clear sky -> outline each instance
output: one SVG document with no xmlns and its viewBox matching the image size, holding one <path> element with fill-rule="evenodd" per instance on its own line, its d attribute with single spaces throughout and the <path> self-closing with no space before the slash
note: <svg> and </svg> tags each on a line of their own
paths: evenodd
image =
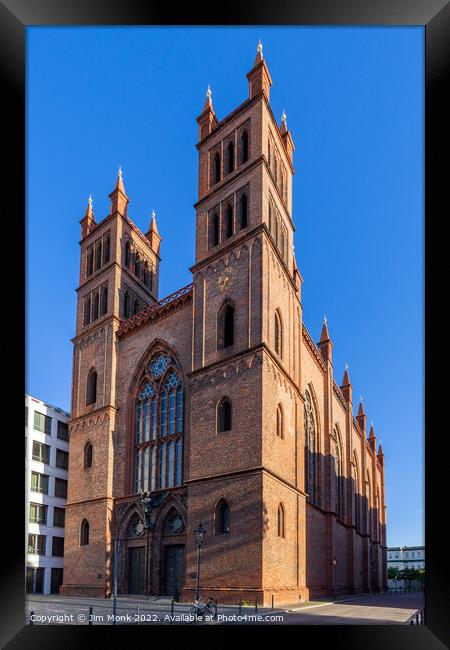
<svg viewBox="0 0 450 650">
<path fill-rule="evenodd" d="M 423 28 L 258 27 L 214 28 L 75 28 L 29 27 L 27 33 L 27 393 L 70 411 L 72 339 L 75 333 L 76 288 L 78 284 L 80 224 L 91 192 L 97 222 L 106 216 L 119 164 L 130 200 L 129 216 L 145 232 L 154 207 L 162 240 L 160 298 L 192 281 L 189 266 L 193 263 L 197 169 L 197 117 L 201 111 L 207 86 L 211 84 L 214 107 L 219 120 L 248 97 L 247 73 L 253 65 L 258 39 L 262 39 L 266 61 L 272 77 L 271 104 L 277 118 L 284 108 L 296 148 L 294 155 L 293 211 L 296 258 L 303 277 L 303 311 L 305 324 L 317 342 L 325 313 L 334 347 L 333 360 L 336 380 L 340 385 L 346 361 L 354 389 L 355 411 L 361 394 L 385 454 L 388 545 L 423 544 L 424 356 L 423 329 L 424 269 L 423 111 L 424 37 Z"/>
</svg>

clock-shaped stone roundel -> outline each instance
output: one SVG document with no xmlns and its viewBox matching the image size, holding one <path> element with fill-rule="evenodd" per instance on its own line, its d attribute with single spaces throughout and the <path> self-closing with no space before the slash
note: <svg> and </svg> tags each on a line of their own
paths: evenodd
<svg viewBox="0 0 450 650">
<path fill-rule="evenodd" d="M 137 518 L 134 518 L 131 523 L 129 527 L 129 535 L 132 536 L 137 536 L 141 535 L 144 531 L 144 525 L 141 519 Z"/>
<path fill-rule="evenodd" d="M 169 519 L 168 523 L 168 527 L 171 532 L 176 533 L 182 532 L 183 528 L 184 530 L 184 525 L 182 517 L 178 514 L 176 514 Z"/>
</svg>

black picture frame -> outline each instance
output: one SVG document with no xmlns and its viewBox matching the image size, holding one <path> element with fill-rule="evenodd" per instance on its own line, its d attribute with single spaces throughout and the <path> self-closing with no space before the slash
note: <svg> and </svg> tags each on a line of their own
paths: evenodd
<svg viewBox="0 0 450 650">
<path fill-rule="evenodd" d="M 8 543 L 3 558 L 0 585 L 0 639 L 2 647 L 77 648 L 84 644 L 105 643 L 107 634 L 114 631 L 116 641 L 126 633 L 129 644 L 130 627 L 88 629 L 83 626 L 25 626 L 24 607 L 23 481 L 22 464 L 23 444 L 16 415 L 22 411 L 25 384 L 22 361 L 25 317 L 24 284 L 16 250 L 25 239 L 25 112 L 25 28 L 34 25 L 213 25 L 421 25 L 425 27 L 425 247 L 426 255 L 425 356 L 426 404 L 425 429 L 426 548 L 427 552 L 426 621 L 424 626 L 301 626 L 296 643 L 303 643 L 306 635 L 317 644 L 330 640 L 336 648 L 441 648 L 449 641 L 448 606 L 450 593 L 446 570 L 446 545 L 443 477 L 447 475 L 445 381 L 434 376 L 445 364 L 447 318 L 441 317 L 445 293 L 435 292 L 441 299 L 434 319 L 432 309 L 433 291 L 445 277 L 445 264 L 449 257 L 440 224 L 447 219 L 448 204 L 443 139 L 448 108 L 445 95 L 450 43 L 450 8 L 446 0 L 380 0 L 373 2 L 357 0 L 239 1 L 213 7 L 197 3 L 178 6 L 130 0 L 1 0 L 0 5 L 0 56 L 2 87 L 3 135 L 10 145 L 3 149 L 2 161 L 5 169 L 2 178 L 4 204 L 2 212 L 4 239 L 4 289 L 8 295 L 3 314 L 8 349 L 15 350 L 12 364 L 7 366 L 8 374 L 16 375 L 16 382 L 8 381 L 7 412 L 11 414 L 12 423 L 4 432 L 11 441 L 14 457 L 18 461 L 4 491 L 4 538 Z M 201 640 L 223 645 L 236 628 L 218 626 L 214 628 L 183 627 L 184 644 L 195 629 Z M 273 628 L 239 628 L 239 635 L 272 637 Z M 133 628 L 133 634 L 147 632 L 147 640 L 154 639 L 156 630 L 147 627 Z M 293 629 L 287 626 L 276 628 L 277 639 Z M 423 351 L 412 350 L 410 354 L 419 354 Z M 6 252 L 13 254 L 6 262 Z"/>
</svg>

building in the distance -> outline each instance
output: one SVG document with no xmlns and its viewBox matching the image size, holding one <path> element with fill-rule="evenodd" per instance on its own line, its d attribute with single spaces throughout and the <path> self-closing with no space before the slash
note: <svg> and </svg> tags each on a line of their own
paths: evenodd
<svg viewBox="0 0 450 650">
<path fill-rule="evenodd" d="M 402 547 L 389 547 L 387 550 L 387 567 L 392 568 L 407 569 L 405 568 L 420 569 L 425 569 L 425 546 L 406 546 Z"/>
<path fill-rule="evenodd" d="M 348 369 L 334 377 L 333 346 L 326 321 L 316 344 L 304 324 L 301 277 L 294 252 L 294 216 L 292 212 L 293 140 L 284 115 L 277 122 L 270 104 L 271 76 L 260 45 L 248 78 L 249 96 L 220 121 L 215 114 L 209 89 L 198 119 L 198 194 L 195 225 L 196 247 L 191 284 L 161 300 L 158 294 L 161 237 L 153 214 L 145 233 L 132 222 L 121 170 L 110 196 L 110 211 L 102 220 L 95 219 L 91 199 L 81 223 L 80 266 L 73 362 L 69 479 L 63 592 L 69 595 L 104 595 L 112 590 L 112 542 L 119 544 L 118 586 L 121 593 L 181 594 L 184 600 L 194 599 L 197 575 L 195 530 L 201 521 L 207 532 L 202 546 L 201 593 L 224 602 L 291 602 L 314 597 L 384 590 L 386 583 L 386 554 L 384 456 L 372 426 L 368 431 L 362 400 L 355 413 Z M 139 491 L 151 491 L 155 497 L 148 530 L 144 530 Z M 317 265 L 326 266 L 329 252 L 317 240 Z M 174 187 L 179 173 L 176 150 L 171 152 Z M 341 314 L 348 327 L 352 327 L 352 314 Z"/>
<path fill-rule="evenodd" d="M 69 449 L 69 439 L 68 422 L 70 413 L 25 394 L 25 444 L 26 490 L 25 517 L 26 589 L 27 593 L 58 593 L 63 580 L 63 572 L 65 509 L 67 497 L 67 484 Z"/>
</svg>

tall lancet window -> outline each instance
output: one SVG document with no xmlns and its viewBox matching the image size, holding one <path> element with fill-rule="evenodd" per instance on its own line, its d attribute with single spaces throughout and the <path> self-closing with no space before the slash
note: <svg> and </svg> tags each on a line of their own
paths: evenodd
<svg viewBox="0 0 450 650">
<path fill-rule="evenodd" d="M 365 512 L 365 518 L 366 534 L 372 536 L 372 530 L 371 521 L 372 513 L 371 509 L 372 505 L 371 490 L 371 480 L 369 472 L 367 472 L 366 487 Z"/>
<path fill-rule="evenodd" d="M 242 133 L 241 138 L 241 162 L 243 163 L 247 162 L 247 161 L 249 157 L 249 142 L 248 133 L 245 129 Z"/>
<path fill-rule="evenodd" d="M 214 156 L 214 161 L 213 159 L 214 165 L 214 183 L 218 183 L 220 181 L 221 177 L 221 165 L 220 154 L 217 152 Z"/>
<path fill-rule="evenodd" d="M 317 433 L 313 407 L 311 397 L 308 391 L 305 391 L 305 414 L 304 418 L 305 434 L 305 488 L 308 495 L 308 501 L 317 505 L 318 499 L 317 482 L 318 484 Z"/>
<path fill-rule="evenodd" d="M 229 142 L 228 146 L 227 147 L 227 173 L 231 173 L 234 169 L 234 146 L 232 142 Z"/>
<path fill-rule="evenodd" d="M 334 478 L 335 486 L 334 490 L 335 498 L 335 511 L 338 518 L 342 520 L 343 514 L 343 506 L 342 483 L 342 462 L 339 436 L 335 428 L 333 431 L 333 436 L 332 445 L 334 461 Z"/>
<path fill-rule="evenodd" d="M 180 369 L 174 358 L 168 353 L 160 351 L 152 357 L 143 374 L 135 405 L 134 460 L 134 492 L 161 490 L 181 485 L 183 480 L 183 443 L 184 421 L 184 396 L 183 383 Z"/>
<path fill-rule="evenodd" d="M 354 454 L 354 458 L 352 470 L 353 503 L 354 517 L 354 523 L 357 531 L 360 532 L 360 499 L 359 476 L 356 453 Z"/>
</svg>

